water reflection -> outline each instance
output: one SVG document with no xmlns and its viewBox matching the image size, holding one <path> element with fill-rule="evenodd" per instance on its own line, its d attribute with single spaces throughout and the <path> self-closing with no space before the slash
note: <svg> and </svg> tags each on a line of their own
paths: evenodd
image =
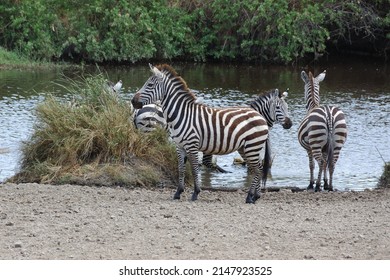
<svg viewBox="0 0 390 280">
<path fill-rule="evenodd" d="M 327 68 L 327 76 L 321 84 L 321 103 L 339 106 L 345 112 L 349 133 L 347 141 L 340 155 L 334 175 L 334 186 L 341 190 L 356 190 L 375 187 L 383 170 L 384 160 L 390 161 L 390 94 L 389 71 L 386 65 L 355 61 L 346 62 L 338 61 L 321 64 L 315 67 L 316 74 Z M 301 68 L 273 66 L 203 64 L 178 64 L 173 65 L 186 81 L 188 85 L 204 103 L 213 106 L 244 106 L 257 94 L 277 87 L 281 90 L 290 88 L 288 103 L 293 125 L 290 130 L 285 130 L 279 125 L 275 125 L 271 132 L 271 137 L 274 159 L 269 186 L 285 186 L 304 187 L 308 186 L 309 172 L 307 154 L 297 141 L 297 131 L 299 124 L 305 113 L 303 101 L 303 83 L 300 78 Z M 35 118 L 33 108 L 45 98 L 43 92 L 52 92 L 66 97 L 65 89 L 57 87 L 53 81 L 63 81 L 63 75 L 76 78 L 81 74 L 70 69 L 64 73 L 57 71 L 48 71 L 30 72 L 10 70 L 2 70 L 0 74 L 0 182 L 17 172 L 20 155 L 20 143 L 31 135 Z M 138 66 L 107 68 L 87 68 L 82 71 L 98 73 L 103 71 L 113 82 L 122 78 L 123 84 L 122 98 L 129 101 L 132 96 L 143 84 L 150 75 L 149 68 L 147 64 Z M 246 179 L 246 167 L 233 165 L 233 159 L 239 155 L 235 153 L 230 155 L 217 157 L 218 164 L 232 173 L 225 174 L 202 172 L 203 180 L 206 185 L 222 187 L 243 187 Z"/>
</svg>

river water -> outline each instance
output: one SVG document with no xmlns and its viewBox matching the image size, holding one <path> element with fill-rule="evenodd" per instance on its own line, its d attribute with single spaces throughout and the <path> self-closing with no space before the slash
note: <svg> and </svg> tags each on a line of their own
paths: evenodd
<svg viewBox="0 0 390 280">
<path fill-rule="evenodd" d="M 340 107 L 345 113 L 349 132 L 347 141 L 342 151 L 334 173 L 334 187 L 339 190 L 359 190 L 376 187 L 378 180 L 383 171 L 384 161 L 390 161 L 390 66 L 371 59 L 353 58 L 355 59 L 341 59 L 311 65 L 311 69 L 316 75 L 326 69 L 327 73 L 325 80 L 320 84 L 321 103 Z M 220 64 L 184 64 L 174 63 L 172 64 L 203 103 L 213 106 L 245 105 L 256 95 L 274 88 L 281 90 L 289 89 L 288 103 L 293 125 L 288 131 L 276 124 L 270 133 L 274 159 L 272 167 L 272 176 L 266 185 L 277 187 L 307 187 L 309 178 L 308 159 L 306 153 L 297 140 L 297 130 L 300 122 L 305 114 L 303 94 L 303 83 L 299 74 L 306 67 L 246 65 Z M 37 71 L 0 70 L 0 183 L 19 171 L 20 149 L 22 141 L 26 141 L 33 131 L 35 105 L 44 100 L 45 93 L 49 92 L 63 96 L 68 94 L 54 84 L 59 81 L 63 82 L 63 76 L 78 77 L 80 70 L 63 70 Z M 122 96 L 124 100 L 130 100 L 132 96 L 143 84 L 150 75 L 148 64 L 143 65 L 101 68 L 91 67 L 83 70 L 91 73 L 103 70 L 112 81 L 123 80 Z M 202 176 L 204 185 L 220 187 L 241 187 L 245 184 L 246 168 L 232 163 L 237 156 L 237 152 L 229 155 L 216 157 L 218 164 L 231 172 L 226 174 L 203 171 Z"/>
</svg>

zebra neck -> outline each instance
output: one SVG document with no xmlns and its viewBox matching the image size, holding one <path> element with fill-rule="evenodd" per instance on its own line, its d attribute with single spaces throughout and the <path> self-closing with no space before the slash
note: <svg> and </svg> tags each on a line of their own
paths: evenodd
<svg viewBox="0 0 390 280">
<path fill-rule="evenodd" d="M 197 104 L 193 98 L 187 98 L 184 93 L 180 95 L 172 96 L 168 96 L 162 100 L 162 109 L 165 117 L 168 124 L 172 124 L 180 122 L 185 118 L 186 118 L 189 113 L 194 111 L 196 107 L 203 105 Z"/>
</svg>

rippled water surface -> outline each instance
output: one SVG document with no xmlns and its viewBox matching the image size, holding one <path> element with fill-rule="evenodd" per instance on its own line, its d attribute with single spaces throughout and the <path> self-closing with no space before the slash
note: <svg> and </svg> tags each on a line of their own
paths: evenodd
<svg viewBox="0 0 390 280">
<path fill-rule="evenodd" d="M 349 133 L 347 141 L 341 153 L 334 175 L 334 186 L 340 190 L 358 190 L 375 187 L 383 170 L 384 161 L 390 161 L 390 71 L 386 64 L 358 59 L 332 62 L 315 65 L 314 70 L 316 75 L 326 69 L 327 75 L 321 86 L 321 103 L 340 107 L 346 115 Z M 285 130 L 277 123 L 271 131 L 271 138 L 274 160 L 272 168 L 272 178 L 269 179 L 268 186 L 287 186 L 304 187 L 308 186 L 309 172 L 307 154 L 297 141 L 297 131 L 299 123 L 305 114 L 303 99 L 303 83 L 300 78 L 301 68 L 274 66 L 267 66 L 212 64 L 174 64 L 175 69 L 179 72 L 203 103 L 214 106 L 244 105 L 256 95 L 273 88 L 290 89 L 288 100 L 290 115 L 294 123 L 290 130 Z M 17 173 L 19 166 L 21 142 L 27 140 L 33 130 L 35 106 L 44 99 L 45 93 L 67 94 L 53 83 L 63 79 L 63 75 L 75 77 L 81 73 L 68 70 L 63 73 L 58 71 L 37 71 L 0 70 L 0 182 Z M 239 155 L 235 153 L 230 155 L 217 157 L 217 163 L 231 172 L 226 174 L 203 172 L 202 178 L 205 185 L 221 187 L 242 187 L 245 182 L 246 174 L 245 167 L 233 165 L 233 159 Z M 149 76 L 150 72 L 147 65 L 109 68 L 103 69 L 112 81 L 123 80 L 124 88 L 121 96 L 128 101 L 136 90 L 140 88 Z M 97 69 L 88 69 L 84 71 L 93 72 Z"/>
</svg>

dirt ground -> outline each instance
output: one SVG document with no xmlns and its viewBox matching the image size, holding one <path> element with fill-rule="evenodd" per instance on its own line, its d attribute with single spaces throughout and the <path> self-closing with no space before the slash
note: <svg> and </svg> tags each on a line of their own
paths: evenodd
<svg viewBox="0 0 390 280">
<path fill-rule="evenodd" d="M 304 192 L 293 193 L 289 190 L 265 193 L 255 205 L 244 204 L 246 192 L 201 191 L 198 202 L 190 201 L 191 191 L 187 188 L 180 201 L 172 200 L 174 189 L 158 189 L 78 186 L 74 185 L 0 184 L 0 259 L 186 259 L 337 259 L 390 259 L 390 189 L 379 189 L 361 192 L 308 193 Z"/>
</svg>

